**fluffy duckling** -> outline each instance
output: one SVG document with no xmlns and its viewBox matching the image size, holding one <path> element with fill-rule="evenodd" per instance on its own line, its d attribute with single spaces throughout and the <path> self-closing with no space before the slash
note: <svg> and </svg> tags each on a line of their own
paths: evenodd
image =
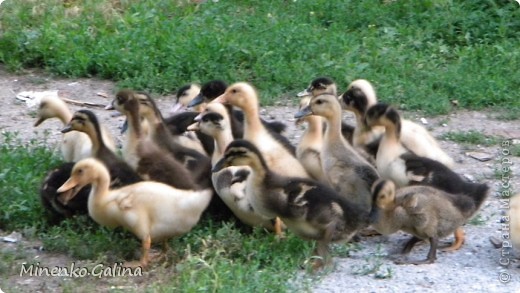
<svg viewBox="0 0 520 293">
<path fill-rule="evenodd" d="M 479 208 L 483 200 L 477 201 L 469 196 L 462 194 L 455 195 L 427 186 L 412 186 L 401 188 L 396 191 L 395 184 L 389 180 L 380 180 L 374 184 L 372 191 L 375 203 L 379 209 L 377 216 L 378 220 L 371 225 L 381 234 L 390 234 L 402 230 L 414 236 L 407 242 L 402 252 L 407 255 L 416 243 L 422 240 L 430 240 L 430 249 L 425 260 L 404 261 L 400 259 L 396 262 L 402 264 L 406 263 L 415 264 L 433 263 L 436 259 L 436 253 L 439 239 L 457 231 L 474 215 Z"/>
<path fill-rule="evenodd" d="M 176 93 L 175 98 L 175 102 L 171 109 L 171 113 L 174 114 L 182 110 L 186 109 L 192 100 L 199 94 L 201 89 L 198 84 L 193 83 L 189 84 L 180 87 Z M 206 105 L 202 103 L 195 107 L 193 111 L 199 112 L 203 110 Z"/>
<path fill-rule="evenodd" d="M 142 180 L 140 176 L 124 161 L 118 157 L 115 153 L 106 146 L 103 136 L 101 134 L 101 128 L 96 115 L 91 110 L 77 110 L 70 121 L 62 130 L 63 134 L 73 130 L 82 132 L 87 134 L 92 142 L 93 150 L 93 156 L 103 162 L 107 167 L 110 173 L 112 180 L 112 187 L 118 187 L 138 182 Z"/>
<path fill-rule="evenodd" d="M 330 188 L 313 180 L 286 176 L 272 170 L 259 149 L 253 144 L 246 140 L 236 140 L 229 144 L 222 159 L 213 167 L 213 172 L 217 172 L 229 166 L 249 166 L 252 171 L 247 186 L 248 194 L 251 194 L 251 203 L 255 211 L 269 218 L 280 217 L 287 227 L 300 237 L 317 241 L 317 254 L 323 259 L 316 264 L 316 268 L 330 261 L 328 246 L 329 242 L 347 241 L 360 230 L 370 224 L 370 211 L 343 197 Z"/>
<path fill-rule="evenodd" d="M 242 222 L 251 227 L 264 227 L 271 231 L 275 228 L 271 220 L 262 216 L 255 212 L 250 203 L 249 197 L 246 193 L 246 189 L 247 181 L 251 172 L 250 168 L 246 166 L 230 166 L 212 174 L 212 181 L 216 191 L 225 203 Z M 231 124 L 227 110 L 224 105 L 217 103 L 209 103 L 205 111 L 196 118 L 198 122 L 189 127 L 190 130 L 198 130 L 214 138 L 215 150 L 212 156 L 212 165 L 214 166 L 223 156 L 227 145 L 233 141 L 233 136 L 231 130 Z"/>
<path fill-rule="evenodd" d="M 82 187 L 88 184 L 92 184 L 92 190 L 88 202 L 89 215 L 95 221 L 101 225 L 113 228 L 121 226 L 133 233 L 142 241 L 142 255 L 140 261 L 140 266 L 147 267 L 149 260 L 149 252 L 152 242 L 163 241 L 167 248 L 166 242 L 169 238 L 182 236 L 190 231 L 198 222 L 202 213 L 211 199 L 212 193 L 210 189 L 197 191 L 193 190 L 180 190 L 159 182 L 146 181 L 133 184 L 117 189 L 110 189 L 109 185 L 111 180 L 109 172 L 103 163 L 93 158 L 89 158 L 76 163 L 68 180 L 57 190 L 61 192 Z"/>
<path fill-rule="evenodd" d="M 411 180 L 407 177 L 405 160 L 400 156 L 409 152 L 419 156 L 428 158 L 442 162 L 445 161 L 453 161 L 440 148 L 435 140 L 428 134 L 429 139 L 420 143 L 421 139 L 418 139 L 413 149 L 409 148 L 401 143 L 401 136 L 402 122 L 399 112 L 387 104 L 379 103 L 369 108 L 365 117 L 368 126 L 373 126 L 377 125 L 385 127 L 385 133 L 380 142 L 376 157 L 376 166 L 382 178 L 393 180 L 398 187 L 408 186 Z M 448 163 L 444 165 L 450 166 Z"/>
<path fill-rule="evenodd" d="M 321 153 L 323 146 L 323 117 L 312 115 L 308 115 L 296 120 L 297 125 L 305 122 L 307 124 L 307 128 L 303 134 L 299 143 L 296 149 L 296 156 L 302 165 L 312 178 L 321 182 L 327 182 L 327 178 L 323 171 L 321 159 Z M 308 106 L 312 96 L 304 96 L 301 100 L 299 110 L 301 110 L 307 106 Z"/>
<path fill-rule="evenodd" d="M 63 134 L 61 145 L 61 150 L 63 158 L 66 162 L 76 162 L 84 158 L 92 156 L 92 143 L 86 134 L 76 131 Z M 44 96 L 41 100 L 37 113 L 37 120 L 34 125 L 36 127 L 46 120 L 48 119 L 57 118 L 65 125 L 71 120 L 72 114 L 64 101 L 56 96 Z M 115 145 L 114 140 L 104 128 L 101 128 L 102 134 L 107 145 L 111 150 L 115 150 Z"/>
<path fill-rule="evenodd" d="M 256 91 L 250 84 L 243 82 L 239 82 L 228 87 L 224 93 L 213 101 L 225 104 L 230 104 L 239 108 L 244 112 L 245 119 L 244 122 L 244 139 L 248 140 L 258 147 L 262 153 L 270 169 L 275 170 L 279 173 L 285 176 L 302 177 L 306 178 L 309 176 L 301 164 L 295 157 L 295 149 L 286 138 L 280 135 L 276 135 L 272 132 L 268 131 L 260 119 L 258 97 Z"/>
<path fill-rule="evenodd" d="M 342 110 L 338 100 L 334 95 L 326 94 L 322 94 L 311 99 L 310 104 L 295 115 L 296 119 L 310 115 L 317 115 L 323 117 L 327 123 L 327 128 L 324 135 L 324 143 L 321 154 L 321 159 L 323 172 L 327 177 L 329 184 L 339 193 L 350 200 L 361 206 L 366 210 L 370 210 L 372 203 L 372 198 L 370 189 L 373 184 L 379 177 L 375 168 L 365 159 L 349 144 L 345 140 L 341 134 L 341 114 Z"/>
<path fill-rule="evenodd" d="M 510 205 L 509 214 L 511 237 L 512 243 L 515 248 L 520 251 L 520 193 L 511 198 L 510 201 Z"/>
<path fill-rule="evenodd" d="M 375 91 L 371 83 L 363 79 L 359 79 L 352 82 L 348 87 L 345 93 L 338 97 L 343 108 L 354 113 L 356 120 L 356 127 L 354 128 L 352 142 L 353 146 L 363 149 L 375 159 L 380 140 L 384 134 L 385 128 L 381 126 L 376 126 L 370 127 L 365 124 L 365 114 L 368 108 L 378 103 Z"/>
<path fill-rule="evenodd" d="M 125 160 L 134 168 L 141 177 L 146 179 L 164 183 L 179 189 L 197 189 L 196 185 L 186 167 L 176 160 L 167 152 L 162 151 L 152 140 L 144 136 L 141 131 L 141 118 L 139 114 L 139 99 L 135 97 L 134 92 L 130 90 L 122 90 L 117 93 L 115 99 L 111 102 L 115 109 L 127 116 L 128 126 Z"/>
</svg>

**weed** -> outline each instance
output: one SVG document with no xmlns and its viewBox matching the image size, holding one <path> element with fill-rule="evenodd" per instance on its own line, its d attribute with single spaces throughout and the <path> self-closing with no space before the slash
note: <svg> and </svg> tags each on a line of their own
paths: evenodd
<svg viewBox="0 0 520 293">
<path fill-rule="evenodd" d="M 380 244 L 378 244 L 377 248 L 375 253 L 365 258 L 365 264 L 360 267 L 355 265 L 352 272 L 356 275 L 372 275 L 373 273 L 374 278 L 379 279 L 383 279 L 392 278 L 393 274 L 392 269 L 384 264 L 383 259 L 386 254 L 383 252 Z"/>
<path fill-rule="evenodd" d="M 440 139 L 448 140 L 459 143 L 477 144 L 480 145 L 489 146 L 496 145 L 500 141 L 498 137 L 491 136 L 487 136 L 477 131 L 470 130 L 466 132 L 448 132 L 442 135 Z"/>
</svg>

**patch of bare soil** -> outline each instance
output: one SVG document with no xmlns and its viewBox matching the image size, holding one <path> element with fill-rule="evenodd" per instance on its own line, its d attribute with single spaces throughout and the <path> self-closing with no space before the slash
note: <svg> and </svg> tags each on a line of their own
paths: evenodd
<svg viewBox="0 0 520 293">
<path fill-rule="evenodd" d="M 482 182 L 486 182 L 491 186 L 492 192 L 478 216 L 465 227 L 466 244 L 457 252 L 439 252 L 436 263 L 425 265 L 395 265 L 390 258 L 398 251 L 408 236 L 402 233 L 386 236 L 376 236 L 363 239 L 357 244 L 358 249 L 347 257 L 335 257 L 335 268 L 313 281 L 313 292 L 344 292 L 354 288 L 360 292 L 410 292 L 414 291 L 431 292 L 454 288 L 470 292 L 520 292 L 520 270 L 511 250 L 506 248 L 495 248 L 489 240 L 490 235 L 500 239 L 510 233 L 501 222 L 502 215 L 508 210 L 499 205 L 499 192 L 501 183 L 510 183 L 513 190 L 520 191 L 518 176 L 502 181 L 496 170 L 506 166 L 504 159 L 510 160 L 511 164 L 506 165 L 517 175 L 520 171 L 520 158 L 505 154 L 511 146 L 502 146 L 502 142 L 520 139 L 520 120 L 504 121 L 495 119 L 498 113 L 460 110 L 448 115 L 425 117 L 420 113 L 414 112 L 404 113 L 408 118 L 419 123 L 423 116 L 428 121 L 427 128 L 437 137 L 449 131 L 459 132 L 473 130 L 500 138 L 496 145 L 486 146 L 463 144 L 440 140 L 440 144 L 458 163 L 456 171 Z M 94 266 L 94 261 L 78 261 L 66 255 L 46 252 L 39 241 L 24 237 L 16 243 L 0 242 L 0 253 L 12 255 L 12 263 L 0 265 L 0 288 L 5 292 L 35 292 L 100 289 L 104 291 L 115 289 L 134 291 L 169 278 L 173 272 L 172 268 L 157 267 L 143 273 L 143 277 L 88 277 L 82 278 L 60 277 L 32 277 L 25 274 L 21 276 L 23 263 L 38 263 L 42 267 L 69 267 L 74 263 L 77 267 Z M 2 106 L 0 113 L 0 132 L 17 132 L 21 140 L 41 139 L 46 137 L 49 144 L 54 145 L 61 137 L 59 121 L 47 121 L 34 129 L 34 110 L 27 107 L 25 103 L 14 99 L 17 93 L 24 91 L 58 90 L 61 97 L 92 103 L 108 104 L 115 90 L 113 82 L 94 79 L 58 79 L 36 72 L 29 71 L 22 75 L 13 75 L 0 68 L 0 99 Z M 295 126 L 293 116 L 297 109 L 293 104 L 262 108 L 264 118 L 285 121 L 289 127 L 287 134 L 294 143 L 298 141 L 303 129 Z M 90 108 L 97 113 L 101 120 L 121 142 L 119 126 L 123 123 L 123 117 L 112 117 L 113 112 L 97 108 Z M 430 245 L 420 245 L 412 251 L 411 258 L 424 258 Z M 167 116 L 172 96 L 157 97 L 158 102 Z M 492 159 L 482 162 L 467 155 L 471 152 L 488 153 Z M 0 231 L 0 238 L 8 235 L 13 231 Z M 309 276 L 302 274 L 293 282 L 298 282 Z M 355 122 L 347 112 L 344 119 Z M 96 93 L 107 93 L 110 98 L 106 98 Z M 83 107 L 70 105 L 72 111 Z"/>
</svg>

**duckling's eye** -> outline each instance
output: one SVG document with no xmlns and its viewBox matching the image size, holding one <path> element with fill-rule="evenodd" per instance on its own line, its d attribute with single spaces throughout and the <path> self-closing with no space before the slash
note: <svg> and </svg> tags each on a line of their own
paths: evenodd
<svg viewBox="0 0 520 293">
<path fill-rule="evenodd" d="M 232 93 L 236 93 L 239 91 L 236 89 L 232 89 L 231 91 Z"/>
<path fill-rule="evenodd" d="M 322 100 L 318 100 L 317 99 L 316 104 L 320 105 L 324 103 Z"/>
</svg>

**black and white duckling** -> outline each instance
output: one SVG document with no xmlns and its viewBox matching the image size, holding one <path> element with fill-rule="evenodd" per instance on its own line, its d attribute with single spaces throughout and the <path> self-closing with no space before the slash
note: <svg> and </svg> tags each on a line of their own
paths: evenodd
<svg viewBox="0 0 520 293">
<path fill-rule="evenodd" d="M 410 184 L 410 178 L 407 177 L 405 160 L 400 156 L 407 153 L 414 153 L 415 155 L 441 161 L 452 160 L 440 148 L 435 140 L 428 134 L 431 139 L 423 140 L 419 138 L 422 135 L 417 134 L 417 142 L 412 149 L 410 144 L 405 146 L 401 141 L 402 125 L 401 117 L 397 110 L 387 104 L 379 103 L 368 109 L 365 118 L 368 126 L 373 126 L 377 125 L 385 127 L 385 133 L 379 145 L 376 157 L 376 166 L 382 178 L 393 180 L 398 187 L 406 186 Z"/>
<path fill-rule="evenodd" d="M 189 172 L 183 164 L 172 157 L 170 153 L 162 151 L 159 146 L 156 145 L 154 141 L 143 135 L 141 131 L 141 119 L 139 110 L 140 104 L 139 99 L 135 97 L 134 92 L 130 90 L 120 90 L 112 102 L 115 109 L 127 116 L 128 128 L 126 141 L 123 156 L 129 165 L 133 167 L 140 176 L 146 180 L 150 180 L 164 183 L 179 189 L 198 189 Z"/>
<path fill-rule="evenodd" d="M 371 225 L 379 232 L 383 234 L 391 234 L 400 230 L 414 235 L 406 244 L 402 252 L 407 255 L 416 243 L 422 240 L 429 240 L 430 248 L 426 259 L 409 261 L 403 260 L 397 260 L 396 262 L 402 264 L 408 263 L 415 264 L 433 263 L 436 259 L 436 254 L 439 240 L 460 229 L 478 210 L 484 199 L 476 199 L 463 194 L 451 194 L 429 186 L 414 186 L 404 187 L 396 190 L 395 184 L 390 180 L 380 180 L 375 183 L 372 190 L 375 204 L 378 206 L 377 221 Z"/>
<path fill-rule="evenodd" d="M 317 255 L 323 259 L 316 264 L 317 267 L 330 262 L 328 244 L 332 242 L 347 241 L 360 230 L 364 228 L 370 224 L 370 212 L 353 202 L 340 195 L 330 188 L 314 180 L 284 175 L 274 171 L 269 167 L 260 150 L 253 144 L 246 140 L 235 140 L 228 145 L 223 158 L 213 167 L 213 172 L 217 172 L 229 166 L 248 166 L 252 169 L 251 178 L 247 185 L 248 194 L 251 194 L 251 203 L 255 211 L 269 218 L 280 217 L 287 227 L 300 237 L 317 241 Z"/>
<path fill-rule="evenodd" d="M 378 173 L 374 167 L 364 158 L 345 140 L 341 134 L 341 116 L 342 110 L 338 100 L 334 95 L 327 94 L 323 94 L 312 98 L 309 105 L 298 112 L 294 117 L 299 118 L 309 115 L 317 115 L 323 117 L 327 123 L 327 127 L 324 136 L 324 142 L 321 154 L 321 159 L 323 171 L 327 178 L 329 183 L 338 193 L 361 206 L 366 210 L 370 210 L 372 203 L 372 198 L 370 189 L 373 184 L 379 177 Z"/>
<path fill-rule="evenodd" d="M 224 93 L 213 101 L 225 104 L 230 104 L 239 108 L 244 112 L 244 139 L 248 140 L 258 147 L 262 153 L 270 169 L 275 170 L 284 176 L 305 177 L 309 176 L 295 156 L 295 147 L 289 142 L 287 138 L 278 134 L 268 131 L 260 119 L 258 96 L 255 89 L 249 84 L 244 82 L 239 82 L 228 87 Z"/>
<path fill-rule="evenodd" d="M 97 117 L 91 110 L 77 110 L 70 121 L 62 130 L 63 134 L 70 131 L 80 131 L 86 133 L 89 137 L 92 143 L 93 149 L 93 156 L 103 162 L 107 167 L 110 173 L 112 181 L 111 183 L 111 187 L 118 187 L 138 182 L 142 180 L 140 176 L 124 161 L 120 158 L 111 150 L 107 147 L 101 134 L 100 127 Z"/>
<path fill-rule="evenodd" d="M 380 126 L 385 127 L 385 134 L 379 143 L 385 146 L 378 148 L 378 152 L 377 156 L 379 156 L 379 151 L 383 150 L 390 155 L 400 149 L 401 151 L 405 149 L 419 156 L 429 158 L 438 161 L 451 168 L 455 165 L 454 160 L 442 150 L 437 142 L 425 128 L 418 124 L 402 118 L 398 111 L 390 105 L 383 103 L 377 103 L 368 109 L 365 115 L 365 122 L 369 127 Z M 395 144 L 399 141 L 399 145 Z"/>
<path fill-rule="evenodd" d="M 356 120 L 356 125 L 353 134 L 352 143 L 355 147 L 363 149 L 375 159 L 380 140 L 384 134 L 385 128 L 382 126 L 376 126 L 370 127 L 365 124 L 365 114 L 368 108 L 378 103 L 375 91 L 371 83 L 363 79 L 359 79 L 352 82 L 344 93 L 338 97 L 343 109 L 353 112 Z"/>
<path fill-rule="evenodd" d="M 43 206 L 47 212 L 49 223 L 55 224 L 64 219 L 79 214 L 87 214 L 88 210 L 87 203 L 89 194 L 91 189 L 90 184 L 84 187 L 75 191 L 71 190 L 63 193 L 64 194 L 56 192 L 61 186 L 70 176 L 74 163 L 72 162 L 67 162 L 48 172 L 41 185 L 39 192 L 41 201 Z M 61 199 L 64 198 L 72 198 L 66 205 Z M 71 194 L 73 192 L 78 192 L 73 198 Z"/>
<path fill-rule="evenodd" d="M 247 181 L 251 172 L 249 166 L 230 166 L 212 174 L 212 180 L 214 188 L 226 205 L 230 208 L 240 221 L 251 227 L 263 227 L 269 230 L 275 230 L 271 220 L 262 216 L 255 212 L 250 203 L 250 197 L 246 192 Z M 209 103 L 204 111 L 196 119 L 197 122 L 188 128 L 191 130 L 198 130 L 214 138 L 215 150 L 212 156 L 212 165 L 214 166 L 223 156 L 227 145 L 233 141 L 233 136 L 231 130 L 231 124 L 228 112 L 224 105 L 217 103 Z"/>
<path fill-rule="evenodd" d="M 313 179 L 323 182 L 328 182 L 328 180 L 324 173 L 321 160 L 321 153 L 323 146 L 323 134 L 324 128 L 323 126 L 324 122 L 322 117 L 313 115 L 309 115 L 297 119 L 296 124 L 306 123 L 307 127 L 305 131 L 302 135 L 299 143 L 296 149 L 296 156 L 302 165 Z M 305 96 L 301 98 L 300 103 L 299 110 L 301 110 L 310 104 L 311 96 Z"/>
<path fill-rule="evenodd" d="M 186 109 L 192 100 L 199 94 L 201 89 L 199 85 L 194 83 L 190 83 L 192 84 L 187 84 L 179 88 L 176 93 L 174 98 L 175 102 L 171 109 L 171 114 L 174 114 Z M 199 112 L 203 110 L 206 104 L 199 104 L 197 107 L 193 108 L 194 111 Z"/>
<path fill-rule="evenodd" d="M 69 179 L 57 190 L 63 192 L 90 184 L 92 188 L 88 201 L 89 216 L 99 224 L 110 228 L 123 227 L 138 237 L 142 242 L 142 254 L 139 265 L 146 267 L 149 262 L 149 252 L 152 242 L 162 241 L 166 250 L 167 240 L 174 237 L 179 237 L 189 232 L 199 221 L 201 214 L 206 208 L 212 196 L 212 190 L 181 190 L 159 182 L 145 181 L 129 185 L 116 189 L 110 189 L 110 173 L 102 162 L 93 158 L 88 158 L 76 163 Z"/>
<path fill-rule="evenodd" d="M 83 158 L 92 157 L 92 144 L 88 136 L 84 133 L 75 131 L 63 134 L 60 148 L 63 158 L 67 162 L 76 162 Z M 57 118 L 65 125 L 72 119 L 72 113 L 63 100 L 56 96 L 43 96 L 37 111 L 37 120 L 34 125 L 36 127 L 46 120 L 48 119 Z M 101 130 L 105 143 L 111 150 L 115 150 L 115 145 L 114 140 L 106 129 L 102 128 Z"/>
</svg>

